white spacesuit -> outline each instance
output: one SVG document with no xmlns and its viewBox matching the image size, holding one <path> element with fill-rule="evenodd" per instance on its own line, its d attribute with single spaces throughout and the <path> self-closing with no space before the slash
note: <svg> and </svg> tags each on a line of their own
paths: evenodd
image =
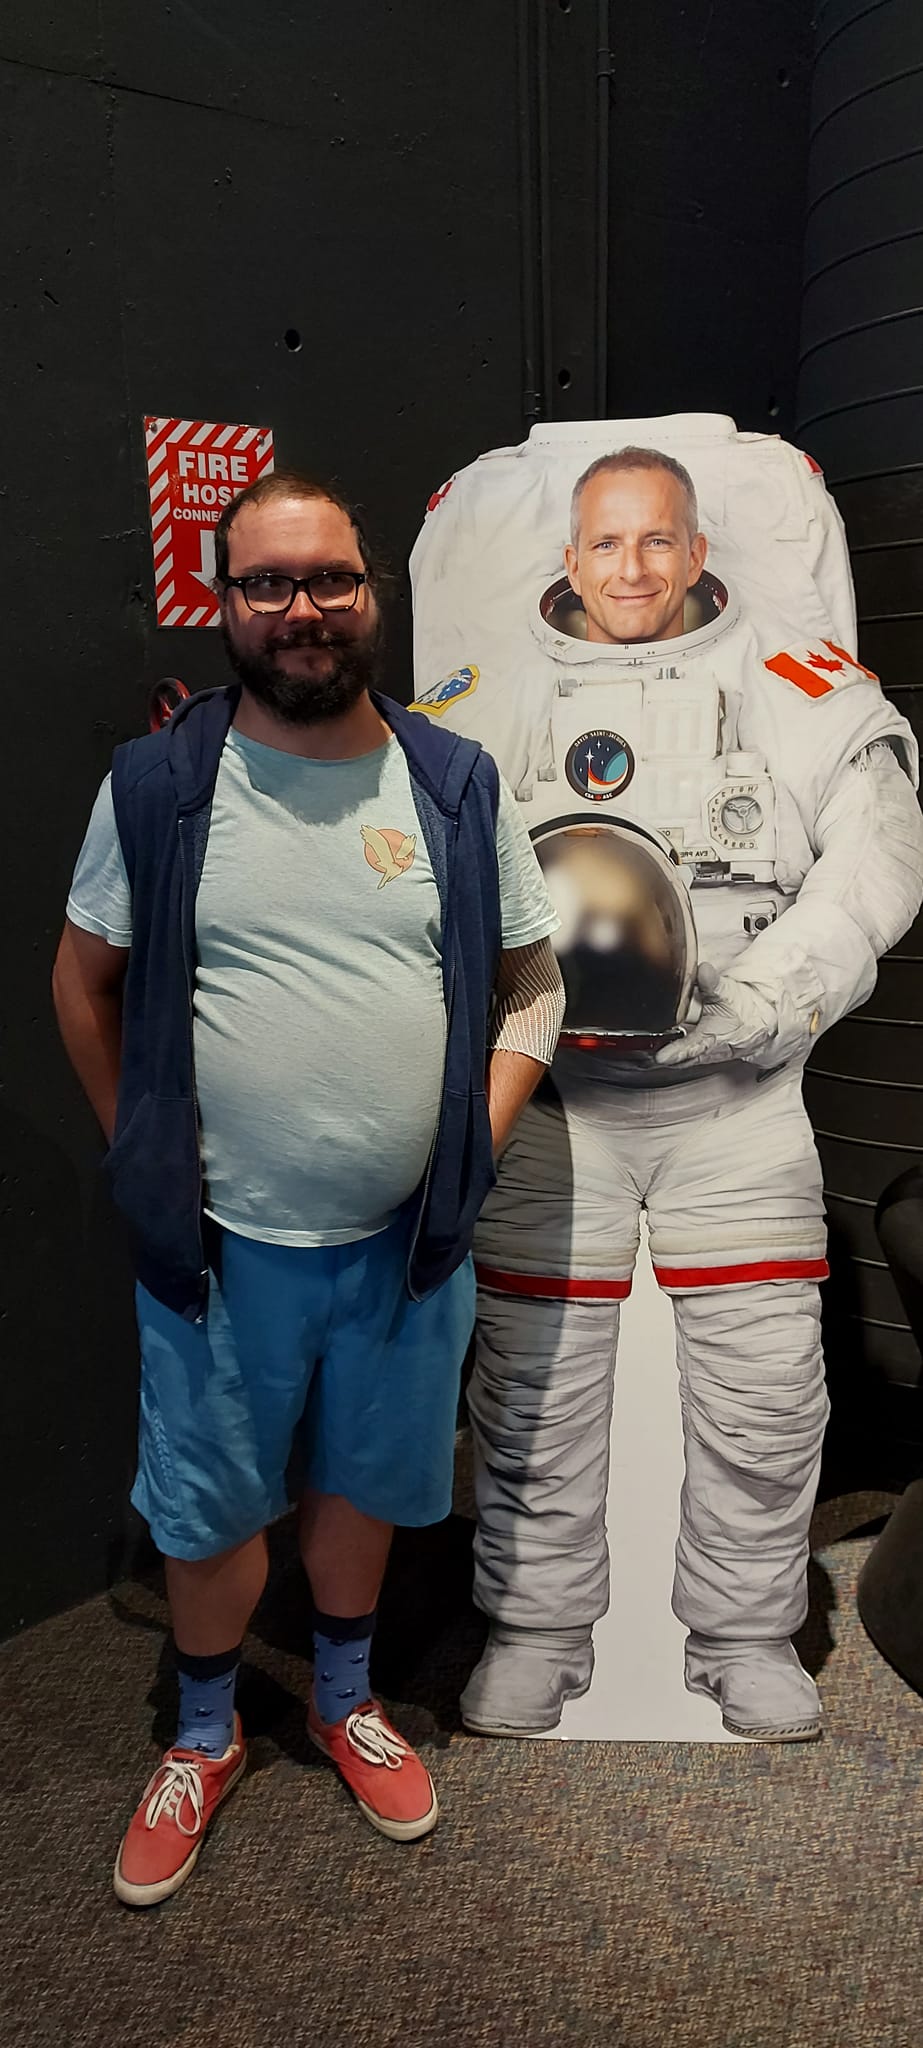
<svg viewBox="0 0 923 2048">
<path fill-rule="evenodd" d="M 478 1230 L 479 1337 L 469 1402 L 477 1450 L 476 1601 L 493 1620 L 490 1642 L 461 1702 L 467 1726 L 488 1733 L 533 1733 L 556 1725 L 563 1700 L 587 1690 L 592 1668 L 592 1627 L 607 1605 L 606 1484 L 618 1304 L 629 1292 L 643 1206 L 658 1282 L 674 1296 L 686 1460 L 673 1606 L 687 1627 L 686 1684 L 717 1699 L 732 1732 L 776 1740 L 819 1733 L 818 1699 L 788 1640 L 805 1615 L 807 1540 L 826 1414 L 817 1282 L 827 1274 L 820 1169 L 801 1097 L 801 1069 L 816 1037 L 871 993 L 878 958 L 910 924 L 923 895 L 923 828 L 915 796 L 916 748 L 909 728 L 856 657 L 852 589 L 842 525 L 815 464 L 775 438 L 738 434 L 730 419 L 695 414 L 660 420 L 539 426 L 524 446 L 484 455 L 434 497 L 413 554 L 416 706 L 486 743 L 522 803 L 541 858 L 557 848 L 567 1012 L 562 1050 L 510 1141 Z M 563 568 L 571 489 L 588 464 L 625 444 L 668 453 L 690 469 L 709 556 L 668 639 L 649 641 L 614 627 L 602 645 Z M 612 820 L 652 834 L 695 921 L 692 948 L 673 975 L 671 1018 L 631 1041 L 610 1033 L 646 1024 L 624 1016 L 624 984 L 606 1014 L 604 956 L 627 930 L 621 904 L 605 913 L 592 857 Z M 614 595 L 628 619 L 646 570 Z M 700 1018 L 689 1010 L 697 941 Z M 639 963 L 651 953 L 636 917 Z"/>
</svg>

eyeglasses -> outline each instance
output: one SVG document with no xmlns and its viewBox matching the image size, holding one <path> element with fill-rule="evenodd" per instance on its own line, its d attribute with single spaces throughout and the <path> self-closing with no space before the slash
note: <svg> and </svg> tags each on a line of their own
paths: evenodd
<svg viewBox="0 0 923 2048">
<path fill-rule="evenodd" d="M 262 572 L 243 577 L 228 577 L 223 580 L 225 589 L 239 588 L 250 612 L 284 614 L 290 610 L 298 592 L 304 590 L 315 609 L 322 612 L 348 611 L 355 607 L 360 589 L 368 580 L 367 573 L 333 569 L 318 571 L 306 578 L 298 579 L 273 572 Z"/>
</svg>

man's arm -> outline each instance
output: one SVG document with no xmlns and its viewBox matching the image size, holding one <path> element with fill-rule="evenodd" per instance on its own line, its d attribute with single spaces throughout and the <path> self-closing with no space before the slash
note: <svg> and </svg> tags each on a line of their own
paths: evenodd
<svg viewBox="0 0 923 2048">
<path fill-rule="evenodd" d="M 545 938 L 530 946 L 508 949 L 501 953 L 495 988 L 496 1005 L 492 1022 L 486 1080 L 486 1089 L 495 1155 L 501 1152 L 518 1117 L 553 1056 L 564 1015 L 564 987 L 551 941 Z"/>
<path fill-rule="evenodd" d="M 868 745 L 840 771 L 826 797 L 814 830 L 818 856 L 793 905 L 718 977 L 705 969 L 700 978 L 704 1015 L 685 1039 L 656 1054 L 662 1065 L 740 1057 L 768 1067 L 808 1054 L 813 1039 L 866 999 L 875 985 L 877 961 L 911 925 L 923 899 L 923 819 L 912 783 L 885 740 Z"/>
<path fill-rule="evenodd" d="M 523 1108 L 533 1093 L 545 1069 L 545 1063 L 519 1053 L 495 1049 L 488 1058 L 486 1090 L 493 1142 L 494 1156 L 499 1157 Z"/>
<path fill-rule="evenodd" d="M 108 941 L 66 920 L 53 971 L 52 990 L 59 1029 L 67 1053 L 109 1143 L 114 1129 L 121 1056 L 122 990 L 130 949 L 112 946 Z"/>
</svg>

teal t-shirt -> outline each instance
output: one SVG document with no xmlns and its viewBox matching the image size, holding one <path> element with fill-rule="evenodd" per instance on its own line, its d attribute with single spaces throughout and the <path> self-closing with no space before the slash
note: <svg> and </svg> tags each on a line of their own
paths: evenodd
<svg viewBox="0 0 923 2048">
<path fill-rule="evenodd" d="M 445 1041 L 438 893 L 415 806 L 406 757 L 394 738 L 366 756 L 340 761 L 304 759 L 245 738 L 232 729 L 222 752 L 196 909 L 197 970 L 194 994 L 194 1050 L 207 1212 L 230 1230 L 268 1242 L 308 1246 L 350 1242 L 386 1228 L 424 1173 L 439 1109 Z M 67 903 L 68 918 L 120 946 L 131 943 L 131 900 L 106 779 L 97 801 Z M 508 789 L 502 783 L 497 832 L 503 945 L 516 948 L 550 935 L 558 923 L 526 830 Z"/>
</svg>

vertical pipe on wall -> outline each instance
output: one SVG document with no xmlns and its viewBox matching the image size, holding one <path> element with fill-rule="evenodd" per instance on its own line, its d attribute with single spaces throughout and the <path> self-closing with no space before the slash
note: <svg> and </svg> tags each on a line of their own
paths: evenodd
<svg viewBox="0 0 923 2048">
<path fill-rule="evenodd" d="M 541 305 L 541 255 L 539 235 L 534 90 L 534 50 L 531 0 L 518 0 L 517 31 L 520 203 L 520 278 L 523 372 L 523 414 L 526 430 L 543 417 L 544 403 L 540 357 L 542 328 Z"/>
<path fill-rule="evenodd" d="M 608 7 L 591 0 L 518 0 L 517 16 L 520 56 L 520 119 L 523 192 L 526 200 L 522 260 L 531 246 L 536 266 L 530 295 L 524 273 L 524 302 L 534 306 L 535 376 L 529 381 L 531 419 L 583 419 L 598 415 L 605 402 L 609 218 Z"/>
<path fill-rule="evenodd" d="M 611 87 L 613 60 L 610 45 L 609 0 L 598 0 L 597 15 L 596 172 L 596 256 L 595 351 L 594 373 L 596 417 L 606 418 L 608 409 L 608 280 L 609 258 L 609 130 Z"/>
<path fill-rule="evenodd" d="M 549 91 L 549 60 L 546 0 L 538 0 L 535 24 L 539 224 L 540 291 L 541 307 L 541 354 L 543 397 L 546 416 L 552 409 L 552 399 L 555 388 L 552 356 L 553 342 L 551 149 Z"/>
<path fill-rule="evenodd" d="M 821 464 L 846 520 L 852 553 L 863 660 L 878 671 L 897 706 L 923 736 L 923 221 L 923 11 L 916 0 L 823 0 L 817 19 L 798 407 L 800 437 Z M 823 1164 L 833 1246 L 841 1252 L 830 1294 L 837 1327 L 832 1366 L 862 1358 L 905 1398 L 890 1403 L 905 1439 L 923 1434 L 915 1393 L 920 1360 L 874 1231 L 875 1205 L 887 1183 L 923 1155 L 921 1032 L 923 1028 L 923 919 L 883 965 L 871 1001 L 826 1038 L 807 1070 L 806 1090 Z"/>
</svg>

